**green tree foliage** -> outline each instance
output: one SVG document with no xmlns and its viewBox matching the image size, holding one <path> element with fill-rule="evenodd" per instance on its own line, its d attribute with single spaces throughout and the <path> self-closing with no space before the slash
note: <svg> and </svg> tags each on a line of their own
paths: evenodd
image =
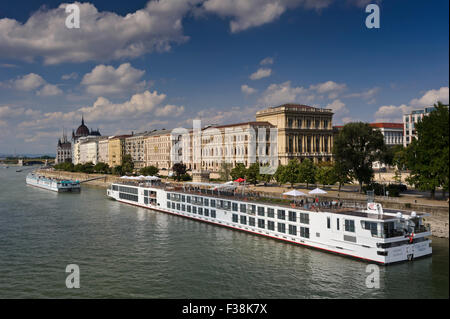
<svg viewBox="0 0 450 319">
<path fill-rule="evenodd" d="M 247 170 L 244 164 L 242 163 L 237 163 L 235 167 L 231 170 L 230 174 L 233 180 L 235 180 L 239 178 L 245 178 L 247 173 Z"/>
<path fill-rule="evenodd" d="M 346 172 L 348 176 L 357 180 L 361 192 L 363 183 L 367 184 L 371 182 L 373 175 L 372 163 L 375 161 L 380 161 L 384 162 L 385 158 L 386 148 L 383 136 L 381 132 L 373 129 L 366 123 L 359 122 L 346 124 L 339 133 L 334 142 L 333 152 L 335 161 L 340 163 L 341 172 Z"/>
<path fill-rule="evenodd" d="M 318 165 L 315 172 L 316 174 L 316 181 L 321 184 L 324 188 L 325 186 L 326 185 L 334 185 L 337 181 L 335 177 L 333 164 L 332 166 L 331 163 L 323 163 L 325 164 Z"/>
<path fill-rule="evenodd" d="M 283 179 L 285 166 L 283 165 L 279 165 L 273 177 L 277 182 L 277 183 L 281 184 L 283 183 Z"/>
<path fill-rule="evenodd" d="M 99 162 L 93 168 L 93 170 L 97 173 L 101 173 L 106 174 L 110 172 L 110 169 L 108 164 L 107 163 Z"/>
<path fill-rule="evenodd" d="M 140 174 L 146 176 L 154 176 L 158 174 L 159 170 L 157 167 L 153 166 L 148 166 L 140 169 Z"/>
<path fill-rule="evenodd" d="M 435 196 L 436 187 L 442 187 L 444 193 L 448 189 L 449 185 L 449 112 L 448 107 L 439 102 L 435 106 L 436 109 L 416 124 L 417 138 L 407 147 L 405 158 L 407 168 L 410 170 L 410 175 L 407 179 L 408 183 L 413 185 L 420 190 L 429 190 L 433 199 Z"/>
<path fill-rule="evenodd" d="M 269 174 L 261 173 L 261 171 L 260 169 L 259 180 L 265 183 L 263 184 L 265 185 L 271 181 L 274 176 L 273 174 Z M 268 168 L 269 167 L 269 163 L 267 163 L 261 166 L 263 172 L 268 172 L 269 170 L 264 168 Z"/>
<path fill-rule="evenodd" d="M 128 174 L 129 174 L 133 173 L 134 167 L 134 163 L 130 154 L 127 154 L 123 156 L 122 163 L 122 169 L 123 173 Z"/>
<path fill-rule="evenodd" d="M 64 162 L 62 163 L 61 163 L 54 165 L 54 169 L 59 170 L 65 171 L 74 172 L 74 164 L 70 162 Z"/>
<path fill-rule="evenodd" d="M 180 181 L 183 175 L 185 175 L 187 170 L 186 167 L 186 165 L 182 163 L 175 163 L 172 168 L 172 169 L 175 174 L 174 178 L 178 181 Z"/>
<path fill-rule="evenodd" d="M 246 171 L 246 180 L 248 183 L 256 185 L 259 179 L 260 179 L 259 172 L 260 168 L 258 163 L 252 163 Z"/>
<path fill-rule="evenodd" d="M 299 182 L 300 166 L 300 164 L 298 160 L 294 158 L 294 159 L 289 160 L 288 164 L 282 169 L 281 174 L 281 178 L 280 182 L 283 184 L 288 183 L 290 183 L 291 187 L 292 188 L 294 184 Z"/>
<path fill-rule="evenodd" d="M 220 179 L 224 181 L 228 181 L 229 180 L 231 176 L 232 164 L 224 161 L 221 162 L 219 174 L 220 174 Z"/>
<path fill-rule="evenodd" d="M 115 175 L 121 176 L 125 173 L 122 166 L 121 165 L 117 165 L 112 168 L 112 174 Z"/>
<path fill-rule="evenodd" d="M 316 168 L 313 162 L 309 159 L 304 159 L 301 163 L 298 170 L 299 172 L 298 178 L 299 182 L 306 183 L 308 189 L 309 185 L 310 184 L 314 184 L 316 181 Z"/>
</svg>

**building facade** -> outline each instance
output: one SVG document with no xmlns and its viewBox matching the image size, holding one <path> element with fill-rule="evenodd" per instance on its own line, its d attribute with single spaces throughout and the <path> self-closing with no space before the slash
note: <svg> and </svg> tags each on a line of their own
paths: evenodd
<svg viewBox="0 0 450 319">
<path fill-rule="evenodd" d="M 171 156 L 170 156 L 172 148 L 171 131 L 169 130 L 164 129 L 160 130 L 156 130 L 149 133 L 145 136 L 144 140 L 145 162 L 145 166 L 154 166 L 160 169 L 168 170 L 172 167 Z"/>
<path fill-rule="evenodd" d="M 379 130 L 382 134 L 384 138 L 385 144 L 388 146 L 403 145 L 403 124 L 401 123 L 370 123 L 369 125 L 373 128 Z"/>
<path fill-rule="evenodd" d="M 106 137 L 105 138 L 98 141 L 98 162 L 109 164 L 108 149 L 109 139 L 110 138 Z"/>
<path fill-rule="evenodd" d="M 268 122 L 278 129 L 278 140 L 277 138 L 278 150 L 279 164 L 286 165 L 290 159 L 297 158 L 301 161 L 307 157 L 317 163 L 321 161 L 332 161 L 333 131 L 332 120 L 333 112 L 329 109 L 324 109 L 298 104 L 285 104 L 277 107 L 271 107 L 256 113 L 256 120 L 261 121 Z"/>
<path fill-rule="evenodd" d="M 111 168 L 117 166 L 122 165 L 123 162 L 123 158 L 126 153 L 125 148 L 125 142 L 126 138 L 132 136 L 130 135 L 121 135 L 119 136 L 114 136 L 108 139 L 108 164 Z"/>
<path fill-rule="evenodd" d="M 86 142 L 86 140 L 96 138 L 100 136 L 101 136 L 99 130 L 93 131 L 95 130 L 89 130 L 89 128 L 85 125 L 84 118 L 85 117 L 82 117 L 81 124 L 77 129 L 76 131 L 72 131 L 72 163 L 75 165 L 81 163 L 80 144 L 82 142 Z"/>
<path fill-rule="evenodd" d="M 56 153 L 55 164 L 58 164 L 66 162 L 72 162 L 72 146 L 65 133 L 64 132 L 62 138 L 58 139 L 57 148 Z"/>
<path fill-rule="evenodd" d="M 434 107 L 426 107 L 426 108 L 419 110 L 415 110 L 408 114 L 403 115 L 403 125 L 404 135 L 403 146 L 406 147 L 413 141 L 413 139 L 417 138 L 416 128 L 415 127 L 418 122 L 425 116 L 427 115 L 435 109 Z"/>
<path fill-rule="evenodd" d="M 130 154 L 132 158 L 134 165 L 134 169 L 140 169 L 146 166 L 146 159 L 145 138 L 151 133 L 147 132 L 142 133 L 132 134 L 133 135 L 125 139 L 125 148 L 126 154 Z"/>
</svg>

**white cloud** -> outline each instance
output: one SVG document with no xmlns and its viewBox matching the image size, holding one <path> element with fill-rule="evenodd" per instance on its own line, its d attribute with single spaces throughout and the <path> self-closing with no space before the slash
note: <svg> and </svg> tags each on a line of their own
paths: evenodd
<svg viewBox="0 0 450 319">
<path fill-rule="evenodd" d="M 39 75 L 34 73 L 30 73 L 30 74 L 20 77 L 16 80 L 14 82 L 14 87 L 19 90 L 26 91 L 31 91 L 36 89 L 45 84 L 47 82 Z"/>
<path fill-rule="evenodd" d="M 341 117 L 343 115 L 348 113 L 350 111 L 346 108 L 346 104 L 341 101 L 342 100 L 336 99 L 325 107 L 326 109 L 330 109 L 334 112 L 335 116 Z"/>
<path fill-rule="evenodd" d="M 286 103 L 295 102 L 300 95 L 308 93 L 308 90 L 302 87 L 292 87 L 290 80 L 280 84 L 272 84 L 263 92 L 262 96 L 259 101 L 261 103 L 267 105 L 280 105 Z"/>
<path fill-rule="evenodd" d="M 63 80 L 76 80 L 78 77 L 78 73 L 75 72 L 71 72 L 73 73 L 63 75 L 61 78 Z"/>
<path fill-rule="evenodd" d="M 259 68 L 257 71 L 250 75 L 250 79 L 252 80 L 256 80 L 264 78 L 270 76 L 272 71 L 270 68 Z"/>
<path fill-rule="evenodd" d="M 274 63 L 274 59 L 271 57 L 267 57 L 263 59 L 260 63 L 260 65 L 270 65 Z"/>
<path fill-rule="evenodd" d="M 361 98 L 365 100 L 370 100 L 369 103 L 370 104 L 374 102 L 374 101 L 373 97 L 378 93 L 380 89 L 378 87 L 374 87 L 374 88 L 369 89 L 366 91 L 356 93 L 352 93 L 345 96 L 343 97 L 348 98 Z"/>
<path fill-rule="evenodd" d="M 146 85 L 146 81 L 139 82 L 145 72 L 144 70 L 139 70 L 132 67 L 130 63 L 123 63 L 116 70 L 113 66 L 99 65 L 94 68 L 91 72 L 84 75 L 81 84 L 85 87 L 87 92 L 95 95 L 114 94 L 118 94 L 133 91 L 138 91 L 143 89 Z"/>
<path fill-rule="evenodd" d="M 249 85 L 243 84 L 245 85 L 241 85 L 241 91 L 247 95 L 249 95 L 253 94 L 257 92 L 257 90 L 248 86 Z"/>
<path fill-rule="evenodd" d="M 57 64 L 65 62 L 104 61 L 137 57 L 149 52 L 156 51 L 164 52 L 170 50 L 172 44 L 185 42 L 188 38 L 183 35 L 182 24 L 182 19 L 189 11 L 193 4 L 198 3 L 200 0 L 182 0 L 178 1 L 162 0 L 148 2 L 146 7 L 133 13 L 121 16 L 113 12 L 99 12 L 95 6 L 89 3 L 74 2 L 80 7 L 81 29 L 69 29 L 64 26 L 67 15 L 65 11 L 66 4 L 62 4 L 56 9 L 41 9 L 31 15 L 25 23 L 6 18 L 0 19 L 0 58 L 8 58 L 32 61 L 42 57 L 45 64 Z"/>
<path fill-rule="evenodd" d="M 341 83 L 337 83 L 333 81 L 329 81 L 325 82 L 310 86 L 310 90 L 315 90 L 317 93 L 322 94 L 330 93 L 331 94 L 336 94 L 346 89 L 347 88 L 346 84 Z"/>
<path fill-rule="evenodd" d="M 402 115 L 408 113 L 412 111 L 412 107 L 404 104 L 399 106 L 392 105 L 382 106 L 376 111 L 375 116 L 375 121 L 378 122 L 398 122 L 398 123 L 402 122 Z"/>
<path fill-rule="evenodd" d="M 283 13 L 289 9 L 293 9 L 302 6 L 307 9 L 314 9 L 319 10 L 328 7 L 333 0 L 279 0 L 275 1 L 271 0 L 230 0 L 226 1 L 222 0 L 208 0 L 203 3 L 203 8 L 208 12 L 215 13 L 222 17 L 231 17 L 230 28 L 232 33 L 237 32 L 269 23 L 279 18 Z"/>
<path fill-rule="evenodd" d="M 55 96 L 60 95 L 64 92 L 55 85 L 49 84 L 47 84 L 43 86 L 42 89 L 39 90 L 35 93 L 39 96 Z"/>
<path fill-rule="evenodd" d="M 439 101 L 445 104 L 449 104 L 449 87 L 441 87 L 440 89 L 436 90 L 430 90 L 425 93 L 422 97 L 418 99 L 414 99 L 410 101 L 410 104 L 414 106 L 419 107 L 431 106 L 438 102 Z"/>
</svg>

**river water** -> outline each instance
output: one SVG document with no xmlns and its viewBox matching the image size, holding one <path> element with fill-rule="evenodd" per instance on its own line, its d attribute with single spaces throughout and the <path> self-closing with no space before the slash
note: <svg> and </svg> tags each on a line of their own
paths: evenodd
<svg viewBox="0 0 450 319">
<path fill-rule="evenodd" d="M 449 241 L 433 237 L 433 257 L 380 268 L 380 288 L 366 288 L 367 263 L 266 238 L 119 203 L 108 199 L 104 189 L 83 185 L 81 194 L 59 194 L 25 185 L 26 172 L 16 173 L 16 167 L 0 168 L 0 298 L 449 298 Z M 67 264 L 77 264 L 80 269 L 80 289 L 66 289 Z"/>
</svg>

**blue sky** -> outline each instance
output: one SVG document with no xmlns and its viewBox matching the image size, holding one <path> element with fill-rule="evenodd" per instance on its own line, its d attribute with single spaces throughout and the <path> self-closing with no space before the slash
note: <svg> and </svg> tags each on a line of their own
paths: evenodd
<svg viewBox="0 0 450 319">
<path fill-rule="evenodd" d="M 82 113 L 89 127 L 99 128 L 103 135 L 108 135 L 159 128 L 190 127 L 194 118 L 201 118 L 204 124 L 221 124 L 253 120 L 256 110 L 288 102 L 331 108 L 335 111 L 334 125 L 354 121 L 400 121 L 402 113 L 431 104 L 439 100 L 448 103 L 449 59 L 448 45 L 449 37 L 448 1 L 364 0 L 163 0 L 161 1 L 97 1 L 78 3 L 81 9 L 81 29 L 67 29 L 64 24 L 66 17 L 64 2 L 54 1 L 0 2 L 0 153 L 54 153 L 56 141 L 64 127 L 69 132 L 77 127 Z M 365 28 L 365 6 L 372 2 L 378 3 L 381 10 L 381 29 Z"/>
</svg>

